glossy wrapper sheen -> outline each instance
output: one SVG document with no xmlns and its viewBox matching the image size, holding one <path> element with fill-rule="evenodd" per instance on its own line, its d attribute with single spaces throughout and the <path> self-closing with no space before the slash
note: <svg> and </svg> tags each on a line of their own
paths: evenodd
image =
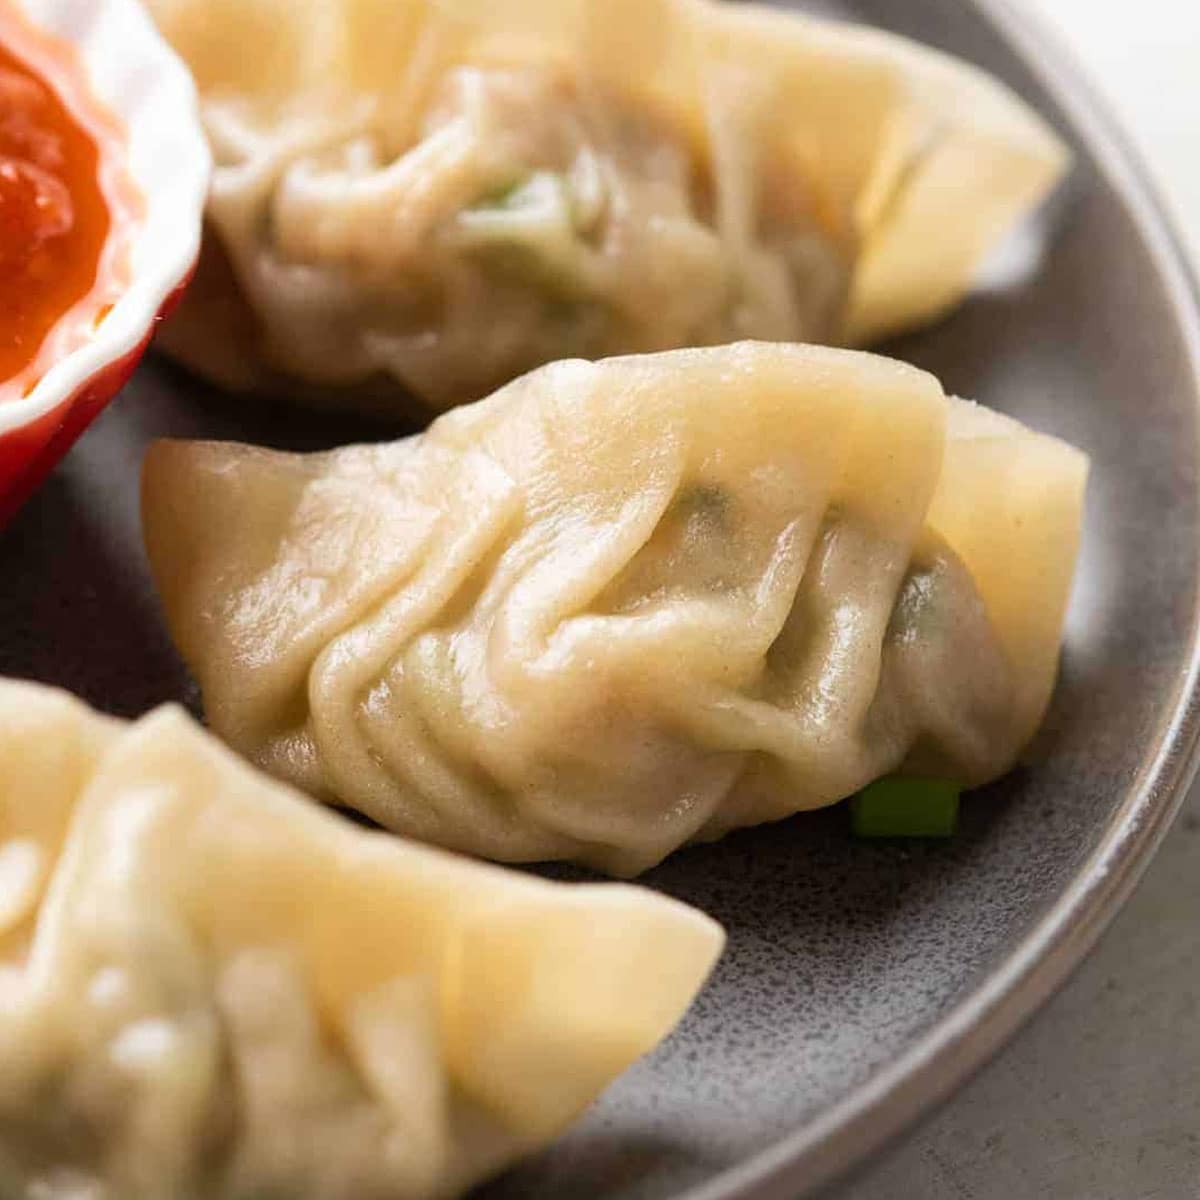
<svg viewBox="0 0 1200 1200">
<path fill-rule="evenodd" d="M 250 770 L 177 709 L 165 707 L 131 726 L 99 716 L 66 694 L 32 684 L 0 683 L 0 1194 L 60 1200 L 237 1200 L 266 1194 L 308 1200 L 435 1200 L 456 1195 L 556 1136 L 614 1077 L 671 1031 L 703 982 L 723 943 L 718 925 L 682 904 L 627 885 L 557 885 L 360 829 Z"/>
<path fill-rule="evenodd" d="M 1006 771 L 1037 726 L 1051 691 L 1079 538 L 1086 458 L 1067 445 L 944 394 L 931 375 L 873 355 L 811 347 L 748 345 L 546 367 L 404 441 L 301 457 L 222 443 L 160 443 L 149 452 L 144 478 L 144 520 L 150 559 L 174 637 L 200 683 L 212 728 L 266 770 L 409 835 L 496 860 L 576 859 L 620 874 L 638 873 L 684 843 L 833 802 L 897 768 L 977 785 Z"/>
<path fill-rule="evenodd" d="M 1007 88 L 963 62 L 879 31 L 741 4 L 677 0 L 152 0 L 149 7 L 196 75 L 217 167 L 208 208 L 209 238 L 197 285 L 164 343 L 194 368 L 228 386 L 395 412 L 416 398 L 437 411 L 476 397 L 543 363 L 756 339 L 860 344 L 940 316 L 962 298 L 986 253 L 1056 184 L 1068 159 L 1059 138 Z"/>
</svg>

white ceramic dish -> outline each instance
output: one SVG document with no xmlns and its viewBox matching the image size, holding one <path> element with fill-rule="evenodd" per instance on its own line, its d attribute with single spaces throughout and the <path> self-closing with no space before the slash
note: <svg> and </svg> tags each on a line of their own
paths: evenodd
<svg viewBox="0 0 1200 1200">
<path fill-rule="evenodd" d="M 198 119 L 194 89 L 188 72 L 159 35 L 136 0 L 15 0 L 15 8 L 37 28 L 76 47 L 94 97 L 117 117 L 125 129 L 128 171 L 145 204 L 130 244 L 130 281 L 113 307 L 86 342 L 54 364 L 26 397 L 0 404 L 0 523 L 13 513 L 126 381 L 147 345 L 159 318 L 189 278 L 197 256 L 211 160 Z"/>
</svg>

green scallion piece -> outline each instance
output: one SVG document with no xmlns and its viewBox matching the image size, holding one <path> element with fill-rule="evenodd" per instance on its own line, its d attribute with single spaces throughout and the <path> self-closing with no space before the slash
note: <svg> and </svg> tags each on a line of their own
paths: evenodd
<svg viewBox="0 0 1200 1200">
<path fill-rule="evenodd" d="M 851 799 L 850 803 L 853 834 L 863 838 L 945 838 L 953 836 L 957 827 L 961 786 L 945 780 L 892 776 L 880 779 L 869 785 Z"/>
</svg>

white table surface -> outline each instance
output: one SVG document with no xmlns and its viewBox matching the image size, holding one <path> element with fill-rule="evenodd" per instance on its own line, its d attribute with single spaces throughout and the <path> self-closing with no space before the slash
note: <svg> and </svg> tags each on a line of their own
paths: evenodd
<svg viewBox="0 0 1200 1200">
<path fill-rule="evenodd" d="M 836 1200 L 1197 1200 L 1200 1196 L 1200 788 L 1193 788 L 1187 807 L 1134 897 L 1070 983 L 992 1064 L 936 1115 L 860 1177 L 834 1193 Z M 1098 85 L 1150 163 L 1200 266 L 1200 0 L 1023 0 L 1056 29 Z"/>
</svg>

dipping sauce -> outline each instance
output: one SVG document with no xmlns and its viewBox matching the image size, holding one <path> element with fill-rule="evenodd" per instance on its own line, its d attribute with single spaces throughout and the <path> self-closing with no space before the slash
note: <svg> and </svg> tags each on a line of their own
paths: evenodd
<svg viewBox="0 0 1200 1200">
<path fill-rule="evenodd" d="M 84 70 L 72 46 L 32 29 L 9 0 L 0 0 L 0 402 L 26 396 L 52 363 L 84 342 L 118 297 L 127 277 L 129 236 L 138 208 L 136 191 L 123 166 L 124 138 L 118 123 L 88 92 Z"/>
</svg>

